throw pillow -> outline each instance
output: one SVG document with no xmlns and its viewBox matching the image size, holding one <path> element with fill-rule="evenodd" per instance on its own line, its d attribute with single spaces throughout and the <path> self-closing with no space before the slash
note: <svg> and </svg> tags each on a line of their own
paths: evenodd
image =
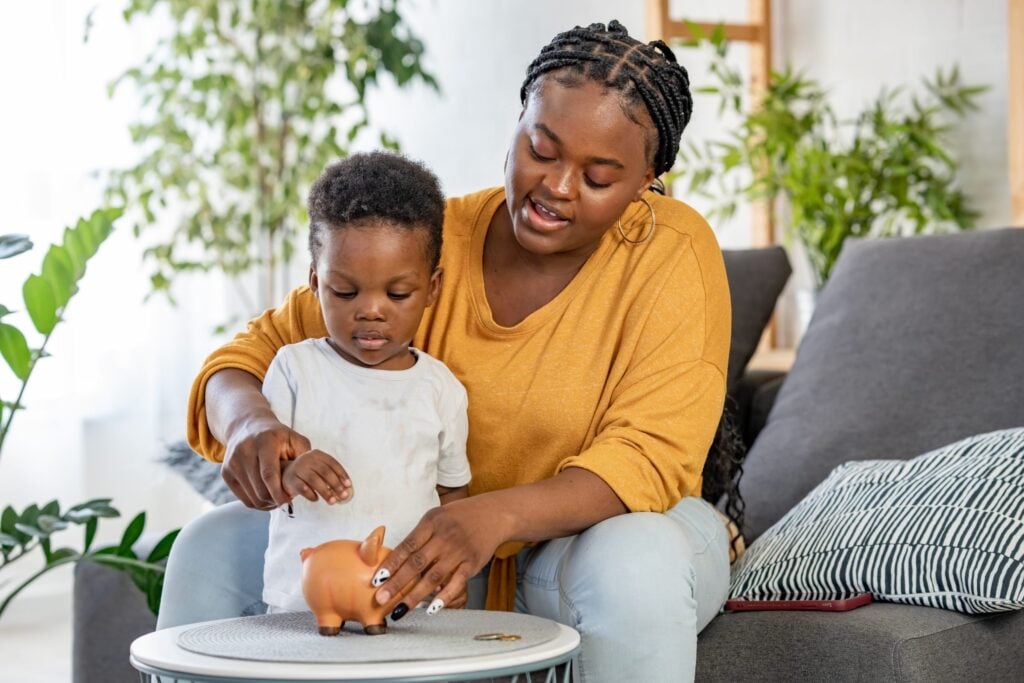
<svg viewBox="0 0 1024 683">
<path fill-rule="evenodd" d="M 237 498 L 221 477 L 221 465 L 207 460 L 192 450 L 184 440 L 170 444 L 160 460 L 187 481 L 199 493 L 206 499 L 216 505 L 236 501 Z"/>
<path fill-rule="evenodd" d="M 1024 229 L 1000 229 L 932 236 L 862 240 L 846 244 L 829 281 L 819 295 L 814 315 L 768 419 L 745 460 L 741 485 L 746 505 L 744 531 L 749 542 L 783 516 L 838 465 L 854 459 L 882 458 L 903 460 L 971 435 L 1024 425 L 1024 271 Z"/>
<path fill-rule="evenodd" d="M 798 599 L 829 600 L 869 591 L 878 600 L 977 613 L 1006 611 L 1024 608 L 1024 427 L 971 437 L 907 461 L 861 461 L 843 464 L 753 544 L 734 569 L 730 597 L 755 600 Z"/>
<path fill-rule="evenodd" d="M 790 263 L 784 249 L 779 246 L 738 250 L 723 250 L 723 257 L 730 289 L 732 308 L 732 329 L 727 382 L 728 390 L 731 394 L 756 350 L 762 334 L 771 316 L 777 301 L 791 273 Z"/>
</svg>

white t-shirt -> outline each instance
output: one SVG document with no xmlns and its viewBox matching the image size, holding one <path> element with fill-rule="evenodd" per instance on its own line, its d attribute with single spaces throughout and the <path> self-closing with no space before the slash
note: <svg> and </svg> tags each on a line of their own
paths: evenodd
<svg viewBox="0 0 1024 683">
<path fill-rule="evenodd" d="M 293 501 L 293 517 L 282 507 L 271 513 L 264 573 L 264 601 L 274 609 L 308 610 L 302 593 L 300 549 L 339 539 L 363 540 L 378 525 L 386 525 L 385 545 L 392 548 L 412 530 L 426 511 L 440 504 L 435 486 L 458 487 L 469 483 L 470 473 L 466 454 L 467 424 L 467 395 L 463 386 L 443 363 L 416 349 L 417 362 L 410 369 L 390 371 L 359 367 L 342 358 L 324 339 L 313 339 L 281 347 L 269 368 L 262 389 L 278 419 L 309 439 L 313 447 L 336 457 L 349 474 L 352 484 L 351 497 L 333 505 L 296 496 Z"/>
</svg>

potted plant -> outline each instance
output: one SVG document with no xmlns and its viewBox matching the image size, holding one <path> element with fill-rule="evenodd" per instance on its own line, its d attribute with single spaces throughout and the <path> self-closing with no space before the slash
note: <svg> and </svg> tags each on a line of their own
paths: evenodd
<svg viewBox="0 0 1024 683">
<path fill-rule="evenodd" d="M 975 108 L 978 97 L 988 87 L 962 84 L 957 67 L 924 80 L 924 93 L 912 95 L 904 88 L 883 89 L 870 105 L 849 120 L 838 117 L 829 102 L 826 88 L 789 67 L 772 74 L 762 100 L 748 112 L 743 108 L 743 80 L 727 60 L 728 44 L 721 29 L 706 37 L 699 26 L 690 24 L 695 39 L 686 46 L 710 48 L 712 84 L 695 90 L 718 97 L 719 113 L 732 112 L 740 117 L 739 127 L 721 139 L 686 144 L 680 149 L 681 169 L 672 179 L 683 183 L 686 191 L 708 197 L 716 203 L 708 218 L 730 218 L 740 200 L 773 202 L 784 197 L 790 214 L 785 226 L 785 238 L 798 240 L 806 251 L 818 288 L 826 282 L 848 237 L 882 237 L 973 228 L 978 214 L 956 182 L 958 165 L 945 143 L 953 122 Z"/>
<path fill-rule="evenodd" d="M 220 0 L 198 3 L 169 0 L 132 0 L 123 14 L 127 21 L 169 16 L 174 26 L 140 66 L 129 69 L 111 87 L 111 92 L 131 83 L 143 103 L 139 120 L 131 126 L 131 135 L 142 155 L 134 166 L 112 172 L 108 195 L 118 204 L 137 208 L 130 217 L 136 235 L 151 239 L 145 253 L 153 291 L 168 294 L 177 275 L 193 271 L 221 271 L 232 279 L 240 308 L 249 316 L 280 301 L 280 284 L 306 223 L 304 193 L 326 164 L 345 156 L 356 137 L 371 125 L 365 99 L 380 78 L 390 77 L 401 87 L 418 81 L 436 90 L 436 81 L 422 66 L 424 46 L 400 16 L 398 0 L 299 2 L 286 1 Z M 397 148 L 397 141 L 382 132 L 378 140 L 383 147 Z M 263 286 L 252 287 L 254 274 Z"/>
<path fill-rule="evenodd" d="M 93 547 L 100 519 L 120 516 L 108 497 L 78 503 L 64 509 L 56 499 L 43 504 L 31 504 L 19 511 L 8 504 L 0 514 L 0 604 L 0 618 L 14 598 L 37 579 L 60 566 L 84 560 L 92 560 L 127 572 L 146 596 L 150 609 L 156 614 L 163 580 L 162 560 L 166 558 L 178 532 L 174 531 L 164 536 L 145 558 L 138 558 L 132 548 L 144 530 L 145 513 L 140 513 L 128 524 L 118 544 Z M 22 290 L 25 309 L 41 341 L 33 348 L 20 328 L 5 320 L 13 311 L 0 304 L 0 354 L 17 381 L 17 396 L 0 400 L 0 455 L 16 414 L 25 408 L 22 401 L 28 383 L 38 362 L 48 356 L 46 348 L 57 326 L 63 321 L 66 308 L 76 292 L 89 260 L 112 231 L 114 222 L 121 214 L 121 209 L 102 209 L 64 231 L 62 244 L 51 245 L 44 258 L 40 272 L 27 277 Z M 0 235 L 0 259 L 10 258 L 31 249 L 33 245 L 26 235 Z M 72 526 L 83 527 L 82 547 L 56 546 L 56 535 Z M 37 558 L 34 568 L 12 577 L 25 558 Z"/>
</svg>

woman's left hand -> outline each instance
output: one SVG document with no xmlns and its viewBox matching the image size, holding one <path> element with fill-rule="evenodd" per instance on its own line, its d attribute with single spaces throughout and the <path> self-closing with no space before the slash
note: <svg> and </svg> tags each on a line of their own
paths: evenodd
<svg viewBox="0 0 1024 683">
<path fill-rule="evenodd" d="M 428 511 L 404 540 L 394 548 L 375 576 L 373 585 L 382 587 L 375 593 L 378 604 L 388 604 L 401 589 L 411 585 L 393 614 L 393 618 L 399 618 L 425 598 L 437 590 L 427 614 L 434 614 L 443 606 L 456 606 L 463 601 L 468 581 L 486 565 L 499 545 L 505 540 L 502 521 L 507 517 L 504 510 L 495 510 L 492 496 L 485 494 L 452 502 Z"/>
</svg>

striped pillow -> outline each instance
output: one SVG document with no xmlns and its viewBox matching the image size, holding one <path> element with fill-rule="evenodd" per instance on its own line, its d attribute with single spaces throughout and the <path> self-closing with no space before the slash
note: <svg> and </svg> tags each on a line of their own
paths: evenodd
<svg viewBox="0 0 1024 683">
<path fill-rule="evenodd" d="M 968 613 L 1004 612 L 1024 607 L 1024 427 L 971 437 L 906 461 L 862 461 L 843 464 L 755 542 L 733 569 L 731 599 L 837 599 L 868 591 L 878 600 L 942 608 Z"/>
</svg>

